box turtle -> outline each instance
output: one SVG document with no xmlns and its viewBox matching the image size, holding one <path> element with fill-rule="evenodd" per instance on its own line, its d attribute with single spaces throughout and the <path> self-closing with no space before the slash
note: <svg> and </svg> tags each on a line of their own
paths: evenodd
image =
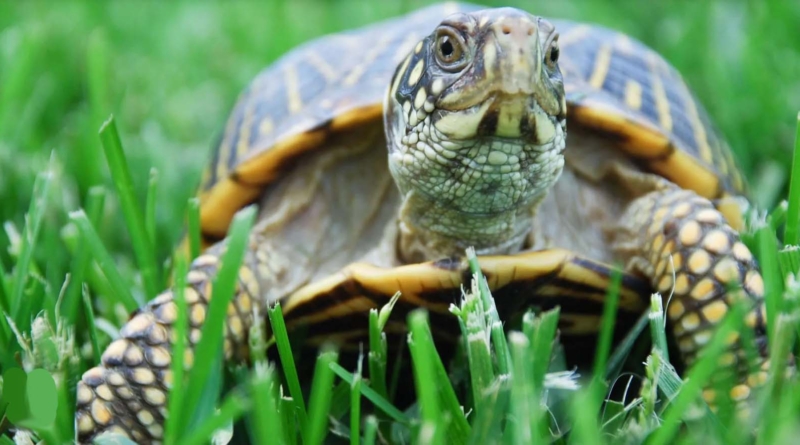
<svg viewBox="0 0 800 445">
<path fill-rule="evenodd" d="M 471 278 L 464 250 L 473 247 L 504 320 L 529 307 L 561 309 L 560 333 L 563 345 L 594 344 L 615 263 L 623 266 L 618 323 L 628 327 L 647 310 L 653 292 L 663 295 L 671 333 L 682 361 L 690 366 L 734 301 L 744 298 L 752 303 L 745 321 L 754 329 L 760 367 L 745 367 L 743 341 L 733 337 L 723 359 L 739 380 L 728 396 L 737 402 L 752 399 L 751 390 L 766 378 L 767 360 L 763 282 L 755 258 L 740 238 L 747 192 L 725 140 L 676 70 L 652 50 L 626 35 L 594 25 L 538 17 L 517 9 L 447 3 L 429 7 L 362 28 L 316 39 L 291 51 L 260 73 L 242 94 L 230 116 L 200 189 L 204 253 L 192 261 L 185 292 L 190 313 L 188 364 L 198 340 L 229 224 L 237 210 L 254 203 L 259 208 L 226 322 L 223 356 L 229 362 L 248 359 L 248 331 L 267 305 L 280 300 L 289 329 L 305 328 L 308 348 L 329 340 L 356 346 L 367 337 L 368 312 L 401 293 L 385 331 L 403 336 L 405 316 L 413 308 L 426 307 L 438 339 L 453 340 L 459 332 L 456 318 L 447 310 Z M 77 388 L 76 439 L 83 444 L 106 430 L 124 433 L 141 444 L 161 441 L 170 374 L 172 325 L 177 315 L 171 289 L 164 292 L 132 316 L 102 355 L 101 364 L 85 372 Z M 724 395 L 705 391 L 708 400 Z"/>
</svg>

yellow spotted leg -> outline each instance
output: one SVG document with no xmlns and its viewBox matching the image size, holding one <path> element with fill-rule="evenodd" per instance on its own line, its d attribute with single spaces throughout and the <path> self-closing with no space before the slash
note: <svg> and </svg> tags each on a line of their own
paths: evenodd
<svg viewBox="0 0 800 445">
<path fill-rule="evenodd" d="M 137 312 L 121 329 L 119 338 L 108 346 L 101 357 L 101 364 L 85 372 L 77 386 L 77 404 L 75 422 L 77 443 L 89 443 L 97 436 L 105 432 L 121 433 L 141 444 L 158 443 L 162 440 L 166 411 L 168 390 L 172 382 L 170 367 L 172 361 L 171 348 L 176 332 L 173 327 L 177 317 L 177 307 L 172 289 L 161 294 Z M 225 331 L 224 352 L 226 360 L 241 359 L 247 355 L 247 334 L 252 324 L 254 307 L 258 306 L 258 313 L 264 314 L 259 296 L 259 284 L 253 273 L 257 259 L 257 250 L 248 250 L 240 270 L 235 294 L 228 308 Z M 224 244 L 217 244 L 193 261 L 190 268 L 184 293 L 188 311 L 188 334 L 184 363 L 187 370 L 192 366 L 195 348 L 198 342 L 208 306 L 213 278 L 221 264 L 220 257 Z"/>
<path fill-rule="evenodd" d="M 634 200 L 621 218 L 623 227 L 618 240 L 620 250 L 627 253 L 629 258 L 628 267 L 648 277 L 652 285 L 661 295 L 666 306 L 666 312 L 684 363 L 689 367 L 696 360 L 703 347 L 711 340 L 715 329 L 737 299 L 745 298 L 750 305 L 745 321 L 748 326 L 754 329 L 758 362 L 755 367 L 749 367 L 738 334 L 730 339 L 730 347 L 721 358 L 720 365 L 735 372 L 738 384 L 730 391 L 729 398 L 741 408 L 746 408 L 753 391 L 765 381 L 768 367 L 767 354 L 766 319 L 764 310 L 764 285 L 757 263 L 749 249 L 741 241 L 739 235 L 728 223 L 712 202 L 693 192 L 662 184 L 656 189 Z M 714 390 L 708 389 L 703 394 L 713 408 L 715 396 Z"/>
</svg>

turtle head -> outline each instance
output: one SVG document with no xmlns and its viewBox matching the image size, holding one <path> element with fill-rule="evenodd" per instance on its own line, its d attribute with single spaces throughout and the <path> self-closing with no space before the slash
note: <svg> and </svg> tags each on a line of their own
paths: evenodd
<svg viewBox="0 0 800 445">
<path fill-rule="evenodd" d="M 410 211 L 403 218 L 407 224 L 430 230 L 441 236 L 475 245 L 484 240 L 493 245 L 501 245 L 521 236 L 520 216 L 528 215 L 560 175 L 563 167 L 566 129 L 566 110 L 564 88 L 559 65 L 558 34 L 551 22 L 514 8 L 499 8 L 448 16 L 418 44 L 397 69 L 388 90 L 384 111 L 390 169 Z M 436 207 L 456 218 L 473 220 L 465 230 L 453 222 L 432 227 L 415 214 L 415 206 Z M 487 238 L 487 231 L 496 234 Z"/>
</svg>

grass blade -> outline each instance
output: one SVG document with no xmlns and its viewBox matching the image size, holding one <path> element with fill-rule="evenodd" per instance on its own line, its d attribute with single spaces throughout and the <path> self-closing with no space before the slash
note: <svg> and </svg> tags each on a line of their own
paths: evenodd
<svg viewBox="0 0 800 445">
<path fill-rule="evenodd" d="M 652 340 L 655 347 L 664 361 L 669 362 L 666 333 L 666 324 L 664 314 L 662 297 L 657 293 L 651 294 L 651 305 L 649 313 Z"/>
<path fill-rule="evenodd" d="M 169 391 L 168 408 L 169 416 L 166 422 L 164 439 L 166 443 L 175 443 L 180 436 L 186 431 L 186 424 L 182 423 L 184 419 L 184 406 L 183 401 L 186 388 L 184 360 L 184 356 L 188 332 L 188 310 L 185 298 L 186 277 L 188 272 L 188 267 L 186 259 L 176 254 L 175 263 L 175 286 L 174 299 L 177 309 L 176 319 L 173 328 L 175 332 L 175 337 L 173 345 L 171 367 L 173 378 L 173 384 Z"/>
<path fill-rule="evenodd" d="M 84 280 L 91 260 L 90 253 L 87 243 L 83 242 L 76 243 L 75 259 L 73 262 L 70 277 L 70 281 L 62 308 L 61 315 L 65 316 L 73 326 L 77 321 L 77 313 L 80 301 L 82 297 Z M 98 227 L 105 203 L 105 191 L 101 186 L 96 186 L 89 189 L 87 195 L 86 212 L 89 220 L 93 227 Z"/>
<path fill-rule="evenodd" d="M 375 445 L 378 427 L 377 417 L 371 415 L 366 418 L 365 424 L 364 445 Z"/>
<path fill-rule="evenodd" d="M 179 443 L 179 445 L 191 445 L 208 443 L 210 438 L 216 430 L 236 420 L 243 415 L 248 408 L 249 404 L 246 398 L 235 392 L 226 397 L 218 412 L 189 432 Z"/>
<path fill-rule="evenodd" d="M 468 443 L 471 445 L 482 445 L 491 442 L 491 438 L 500 436 L 502 423 L 506 417 L 510 396 L 510 391 L 505 388 L 506 381 L 502 380 L 496 380 L 490 390 L 483 394 L 480 400 L 475 403 L 481 405 L 481 410 L 476 412 L 471 425 L 472 428 Z"/>
<path fill-rule="evenodd" d="M 787 219 L 784 237 L 784 243 L 790 245 L 796 245 L 800 244 L 800 113 L 798 113 L 797 120 L 794 152 L 790 176 L 790 185 L 788 201 Z"/>
<path fill-rule="evenodd" d="M 262 361 L 255 364 L 255 375 L 251 385 L 253 406 L 252 415 L 254 420 L 252 424 L 254 437 L 256 443 L 267 445 L 277 445 L 285 443 L 284 438 L 285 433 L 282 428 L 281 419 L 278 409 L 279 403 L 278 385 L 274 368 L 266 365 Z"/>
<path fill-rule="evenodd" d="M 602 328 L 598 340 L 594 364 L 594 378 L 599 384 L 606 373 L 606 369 L 608 358 L 610 352 L 618 305 L 622 274 L 621 269 L 615 266 L 612 270 L 610 284 L 606 294 L 602 322 Z"/>
<path fill-rule="evenodd" d="M 510 371 L 511 364 L 510 355 L 503 326 L 499 316 L 488 286 L 480 268 L 475 252 L 474 248 L 470 248 L 466 251 L 471 271 L 477 277 L 473 278 L 478 281 L 479 285 L 480 295 L 488 317 L 487 324 L 490 326 L 492 342 L 494 349 L 498 371 L 501 375 L 507 375 Z"/>
<path fill-rule="evenodd" d="M 148 184 L 145 209 L 145 217 L 144 217 L 146 233 L 151 246 L 156 246 L 157 241 L 156 230 L 156 212 L 158 177 L 159 179 L 158 172 L 155 168 L 151 168 Z"/>
<path fill-rule="evenodd" d="M 99 344 L 95 320 L 94 312 L 90 297 L 87 289 L 84 288 L 84 292 L 82 293 L 82 297 L 89 335 L 92 347 L 94 360 L 99 360 L 102 354 Z"/>
<path fill-rule="evenodd" d="M 538 421 L 538 417 L 534 411 L 536 409 L 531 405 L 538 404 L 534 389 L 531 383 L 532 371 L 529 366 L 530 341 L 525 335 L 519 332 L 511 332 L 508 337 L 513 367 L 513 373 L 511 381 L 511 411 L 513 415 L 511 430 L 511 435 L 515 444 L 523 444 L 538 443 L 538 440 L 534 440 L 534 432 L 539 430 L 534 426 Z"/>
<path fill-rule="evenodd" d="M 307 431 L 307 414 L 306 407 L 298 376 L 297 371 L 292 352 L 291 345 L 283 316 L 280 302 L 276 302 L 275 306 L 268 309 L 268 315 L 284 373 L 295 408 L 298 418 L 302 435 Z"/>
<path fill-rule="evenodd" d="M 369 400 L 381 411 L 397 422 L 407 425 L 411 425 L 411 420 L 406 414 L 399 410 L 369 386 L 362 382 L 360 389 L 362 395 Z M 354 381 L 354 376 L 337 363 L 333 362 L 330 365 L 331 369 L 344 381 L 352 385 Z"/>
<path fill-rule="evenodd" d="M 198 257 L 201 251 L 201 239 L 200 216 L 200 201 L 198 197 L 194 197 L 188 200 L 188 237 L 190 245 L 190 254 L 192 259 Z"/>
<path fill-rule="evenodd" d="M 421 422 L 417 440 L 421 443 L 440 444 L 444 443 L 444 425 L 440 403 L 436 388 L 436 374 L 435 367 L 432 361 L 432 357 L 435 352 L 425 333 L 429 328 L 427 311 L 418 309 L 408 314 L 408 323 L 410 332 L 408 342 L 412 359 L 414 379 L 417 390 L 421 412 Z"/>
<path fill-rule="evenodd" d="M 636 323 L 628 332 L 622 340 L 616 346 L 613 352 L 609 358 L 606 367 L 607 371 L 605 377 L 608 382 L 617 376 L 622 368 L 629 353 L 634 344 L 641 333 L 649 323 L 649 312 L 643 314 L 639 318 Z"/>
<path fill-rule="evenodd" d="M 330 408 L 334 375 L 330 368 L 330 364 L 337 361 L 338 357 L 338 352 L 330 343 L 322 346 L 322 351 L 318 357 L 313 378 L 309 403 L 308 432 L 304 443 L 312 445 L 321 445 L 325 436 L 328 424 L 328 415 Z"/>
<path fill-rule="evenodd" d="M 142 305 L 136 300 L 130 292 L 127 283 L 122 277 L 111 256 L 105 248 L 97 233 L 83 210 L 78 210 L 70 213 L 70 219 L 78 228 L 81 234 L 82 240 L 87 244 L 92 256 L 98 264 L 116 296 L 116 300 L 122 303 L 128 312 L 132 312 Z"/>
<path fill-rule="evenodd" d="M 775 325 L 774 320 L 777 314 L 783 311 L 782 302 L 782 297 L 784 289 L 784 281 L 780 275 L 780 268 L 778 262 L 778 253 L 777 240 L 774 234 L 767 225 L 764 225 L 756 231 L 756 238 L 758 245 L 758 258 L 765 287 L 765 299 L 768 337 L 771 343 L 775 338 L 774 329 Z"/>
<path fill-rule="evenodd" d="M 88 77 L 87 81 L 92 121 L 93 128 L 102 125 L 103 117 L 110 113 L 110 101 L 108 95 L 109 90 L 107 81 L 109 76 L 108 73 L 108 47 L 105 34 L 101 28 L 92 32 L 88 41 L 87 54 L 87 73 Z"/>
<path fill-rule="evenodd" d="M 111 116 L 102 126 L 99 133 L 113 181 L 115 185 L 124 218 L 130 235 L 132 247 L 140 269 L 147 299 L 149 300 L 155 297 L 160 289 L 154 249 L 148 237 L 144 219 L 136 200 L 134 186 L 113 116 Z"/>
<path fill-rule="evenodd" d="M 188 420 L 195 417 L 201 396 L 213 372 L 219 376 L 221 372 L 219 360 L 221 356 L 224 324 L 226 317 L 228 305 L 233 296 L 238 278 L 239 269 L 243 260 L 255 214 L 255 207 L 249 206 L 237 212 L 233 220 L 227 243 L 227 248 L 221 260 L 221 266 L 212 286 L 212 294 L 207 311 L 206 319 L 202 328 L 200 340 L 196 348 L 195 359 L 189 379 L 186 395 L 186 406 L 191 408 L 185 411 L 182 421 L 184 425 L 189 424 Z"/>
<path fill-rule="evenodd" d="M 50 185 L 52 181 L 52 174 L 49 170 L 36 175 L 33 190 L 33 196 L 27 214 L 22 236 L 22 242 L 18 259 L 15 267 L 11 298 L 11 316 L 22 330 L 26 330 L 31 320 L 23 321 L 28 318 L 21 316 L 20 312 L 23 303 L 26 299 L 23 295 L 29 275 L 33 254 L 40 231 Z"/>
<path fill-rule="evenodd" d="M 782 427 L 786 428 L 787 424 L 794 426 L 794 422 L 785 422 L 785 419 L 796 418 L 794 414 L 785 413 L 787 407 L 794 403 L 796 411 L 797 398 L 796 387 L 797 379 L 786 379 L 787 361 L 791 347 L 795 340 L 795 335 L 797 320 L 796 315 L 779 314 L 776 320 L 776 341 L 770 344 L 770 362 L 767 386 L 760 396 L 768 403 L 762 403 L 764 410 L 759 431 L 758 443 L 766 444 L 775 443 L 782 443 L 777 438 L 777 433 Z"/>
<path fill-rule="evenodd" d="M 656 429 L 651 437 L 650 445 L 663 445 L 672 442 L 680 424 L 680 420 L 691 404 L 697 400 L 703 388 L 716 370 L 719 358 L 727 347 L 727 340 L 732 332 L 739 330 L 743 324 L 744 314 L 744 308 L 740 302 L 731 306 L 727 314 L 714 333 L 711 341 L 704 349 L 701 356 L 689 370 L 684 381 L 682 388 L 666 409 L 663 417 L 663 421 L 660 428 Z"/>
<path fill-rule="evenodd" d="M 360 390 L 362 382 L 362 357 L 360 356 L 358 361 L 356 373 L 351 384 L 350 417 L 350 441 L 351 445 L 359 445 L 360 437 L 361 413 L 361 392 Z"/>
<path fill-rule="evenodd" d="M 532 331 L 529 336 L 531 343 L 530 350 L 535 353 L 531 372 L 532 384 L 537 390 L 543 388 L 546 374 L 549 368 L 553 347 L 558 326 L 558 321 L 560 314 L 560 309 L 557 307 L 543 313 L 536 317 L 530 322 Z M 530 311 L 526 316 L 528 319 L 528 314 L 533 315 Z"/>
<path fill-rule="evenodd" d="M 487 325 L 486 312 L 479 285 L 479 274 L 473 274 L 470 292 L 463 292 L 461 307 L 451 306 L 450 310 L 459 318 L 468 364 L 474 410 L 479 414 L 483 407 L 480 402 L 491 385 L 496 382 L 496 376 L 493 368 L 490 344 L 491 332 Z"/>
<path fill-rule="evenodd" d="M 298 410 L 296 406 L 296 401 L 286 397 L 282 397 L 280 400 L 280 406 L 279 411 L 281 415 L 282 429 L 286 435 L 284 437 L 286 445 L 295 445 L 297 442 L 297 430 L 299 426 L 297 416 Z M 303 434 L 303 430 L 301 429 L 301 434 Z"/>
</svg>

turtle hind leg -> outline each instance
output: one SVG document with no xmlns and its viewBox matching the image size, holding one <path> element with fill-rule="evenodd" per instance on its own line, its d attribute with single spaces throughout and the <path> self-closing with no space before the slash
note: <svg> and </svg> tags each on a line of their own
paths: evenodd
<svg viewBox="0 0 800 445">
<path fill-rule="evenodd" d="M 690 366 L 695 362 L 702 349 L 709 341 L 731 306 L 741 299 L 749 304 L 745 322 L 755 333 L 757 354 L 756 363 L 749 363 L 745 353 L 746 349 L 738 335 L 730 339 L 729 348 L 720 358 L 720 368 L 733 370 L 737 385 L 730 391 L 730 398 L 744 408 L 754 389 L 766 380 L 768 360 L 764 298 L 764 284 L 755 258 L 717 208 L 708 200 L 691 191 L 671 186 L 658 186 L 634 199 L 628 206 L 622 217 L 615 247 L 627 260 L 628 268 L 647 277 L 653 287 L 663 298 L 669 322 L 684 364 Z M 708 390 L 703 393 L 707 400 L 714 405 L 714 391 Z M 723 373 L 719 373 L 714 377 L 723 378 Z"/>
<path fill-rule="evenodd" d="M 172 345 L 175 335 L 174 324 L 178 315 L 173 289 L 162 293 L 137 312 L 120 330 L 120 337 L 106 348 L 101 358 L 101 364 L 85 372 L 77 386 L 75 423 L 77 443 L 89 443 L 101 433 L 115 432 L 126 436 L 140 444 L 159 443 L 163 440 L 164 426 L 167 414 L 167 395 L 172 384 Z M 250 249 L 246 253 L 238 277 L 235 293 L 229 305 L 225 325 L 224 356 L 227 361 L 246 358 L 248 332 L 253 323 L 253 308 L 262 304 L 259 294 L 259 284 L 254 273 L 257 268 L 257 250 Z M 213 279 L 220 268 L 224 242 L 214 246 L 192 262 L 187 277 L 184 295 L 187 307 L 187 340 L 185 344 L 184 367 L 187 371 L 191 368 L 195 350 L 207 312 Z"/>
</svg>

